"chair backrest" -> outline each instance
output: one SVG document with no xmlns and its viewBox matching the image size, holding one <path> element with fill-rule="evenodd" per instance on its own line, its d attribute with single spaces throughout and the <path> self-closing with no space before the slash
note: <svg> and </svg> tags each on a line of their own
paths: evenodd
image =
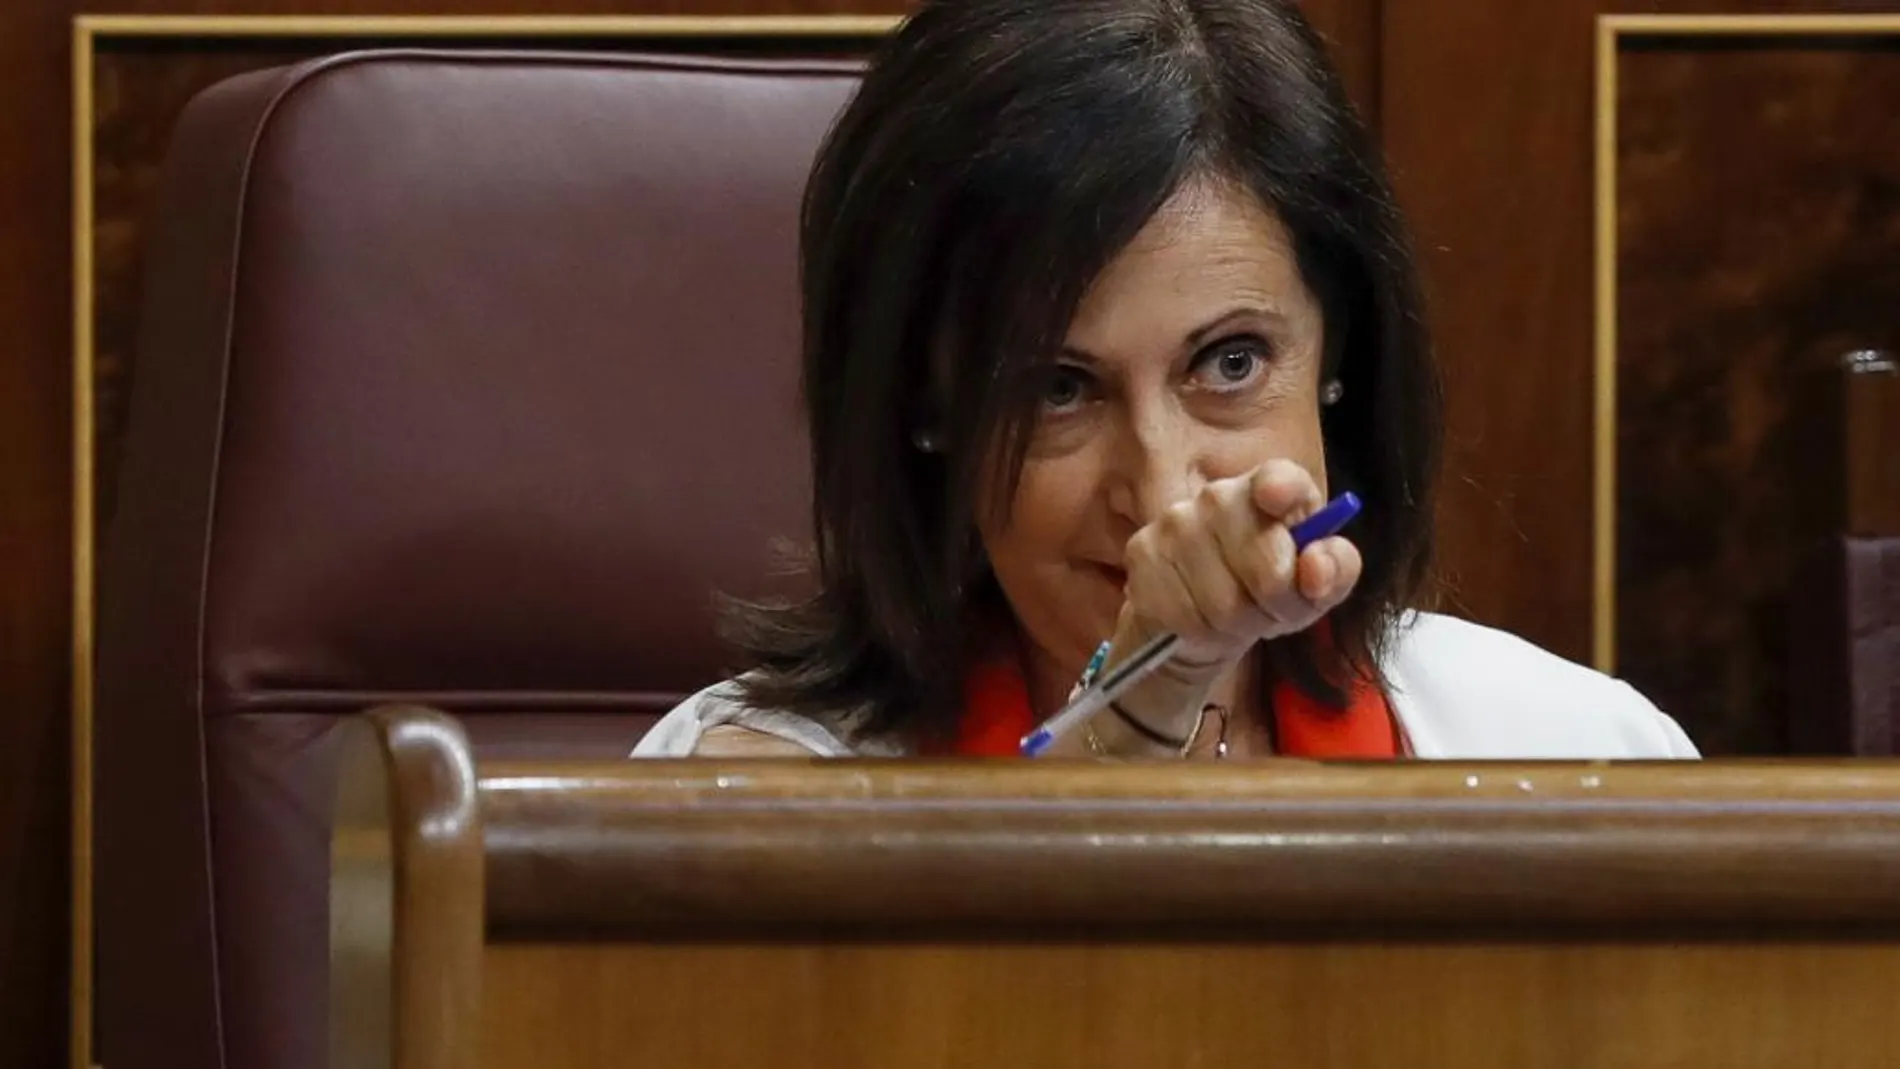
<svg viewBox="0 0 1900 1069">
<path fill-rule="evenodd" d="M 1795 558 L 1789 603 L 1792 690 L 1790 739 L 1796 752 L 1885 757 L 1900 755 L 1900 450 L 1900 354 L 1869 349 L 1850 353 L 1825 385 L 1812 414 L 1824 444 L 1811 475 L 1820 530 Z"/>
<path fill-rule="evenodd" d="M 1900 756 L 1900 448 L 1900 352 L 1861 350 L 1846 357 L 1843 394 L 1846 517 L 1845 562 L 1845 625 L 1849 684 L 1856 754 Z"/>
<path fill-rule="evenodd" d="M 1848 697 L 1853 731 L 1853 753 L 1867 756 L 1900 756 L 1900 538 L 1846 538 L 1845 543 L 1845 649 Z"/>
<path fill-rule="evenodd" d="M 808 485 L 797 406 L 797 206 L 817 144 L 858 82 L 851 62 L 406 51 L 356 54 L 235 78 L 195 99 L 174 134 L 155 225 L 122 480 L 102 571 L 97 723 L 100 1054 L 114 1068 L 316 1069 L 325 1063 L 327 871 L 334 733 L 339 717 L 388 700 L 420 700 L 455 712 L 488 757 L 624 755 L 656 713 L 730 669 L 713 631 L 715 590 L 747 596 L 786 592 L 773 573 L 776 536 L 806 537 Z"/>
</svg>

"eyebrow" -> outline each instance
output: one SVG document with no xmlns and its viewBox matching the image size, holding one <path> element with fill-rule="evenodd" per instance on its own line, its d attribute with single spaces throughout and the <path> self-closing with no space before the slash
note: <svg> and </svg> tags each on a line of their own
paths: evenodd
<svg viewBox="0 0 1900 1069">
<path fill-rule="evenodd" d="M 1198 349 L 1231 327 L 1236 320 L 1247 319 L 1262 319 L 1270 321 L 1276 325 L 1285 325 L 1286 317 L 1275 309 L 1256 305 L 1243 305 L 1230 310 L 1202 325 L 1189 333 L 1186 340 L 1188 349 Z"/>
<path fill-rule="evenodd" d="M 1185 336 L 1183 350 L 1190 352 L 1197 350 L 1218 337 L 1238 320 L 1247 319 L 1267 320 L 1277 325 L 1283 325 L 1288 321 L 1281 312 L 1266 306 L 1249 304 L 1234 307 L 1193 329 Z M 1060 351 L 1061 355 L 1081 362 L 1098 364 L 1102 362 L 1098 356 L 1087 351 L 1065 344 Z"/>
</svg>

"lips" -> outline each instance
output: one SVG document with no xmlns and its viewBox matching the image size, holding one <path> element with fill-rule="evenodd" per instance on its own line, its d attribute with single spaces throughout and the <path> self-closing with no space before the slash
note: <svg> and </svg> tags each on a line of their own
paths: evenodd
<svg viewBox="0 0 1900 1069">
<path fill-rule="evenodd" d="M 1125 587 L 1127 580 L 1127 573 L 1125 569 L 1117 566 L 1099 562 L 1089 562 L 1089 567 L 1111 584 L 1118 588 Z"/>
</svg>

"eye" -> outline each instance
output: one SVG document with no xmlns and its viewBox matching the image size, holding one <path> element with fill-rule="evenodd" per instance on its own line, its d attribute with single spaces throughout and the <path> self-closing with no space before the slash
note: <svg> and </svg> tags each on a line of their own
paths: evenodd
<svg viewBox="0 0 1900 1069">
<path fill-rule="evenodd" d="M 1059 415 L 1071 412 L 1086 400 L 1090 384 L 1088 373 L 1080 368 L 1069 365 L 1058 365 L 1049 372 L 1042 394 L 1041 406 L 1045 413 Z"/>
<path fill-rule="evenodd" d="M 1198 386 L 1217 392 L 1233 392 L 1247 387 L 1266 370 L 1271 355 L 1269 346 L 1264 340 L 1251 336 L 1240 336 L 1216 342 L 1198 353 L 1190 370 Z"/>
</svg>

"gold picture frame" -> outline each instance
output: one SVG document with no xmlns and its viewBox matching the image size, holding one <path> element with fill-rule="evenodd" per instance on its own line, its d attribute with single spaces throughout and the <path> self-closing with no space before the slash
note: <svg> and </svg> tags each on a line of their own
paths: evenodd
<svg viewBox="0 0 1900 1069">
<path fill-rule="evenodd" d="M 96 435 L 95 150 L 94 138 L 96 62 L 103 47 L 200 40 L 209 45 L 333 40 L 340 47 L 399 46 L 414 42 L 520 43 L 533 41 L 594 42 L 621 48 L 645 40 L 677 47 L 697 41 L 728 44 L 756 41 L 853 41 L 868 45 L 888 34 L 902 19 L 895 15 L 625 16 L 193 16 L 83 15 L 72 21 L 73 461 L 72 689 L 71 962 L 70 1064 L 75 1069 L 93 1067 L 93 743 L 96 564 Z"/>
<path fill-rule="evenodd" d="M 1625 44 L 1637 38 L 1781 38 L 1900 37 L 1900 14 L 1680 15 L 1601 15 L 1597 21 L 1595 73 L 1594 282 L 1593 531 L 1592 663 L 1608 674 L 1616 670 L 1617 354 L 1617 290 L 1618 58 Z"/>
</svg>

